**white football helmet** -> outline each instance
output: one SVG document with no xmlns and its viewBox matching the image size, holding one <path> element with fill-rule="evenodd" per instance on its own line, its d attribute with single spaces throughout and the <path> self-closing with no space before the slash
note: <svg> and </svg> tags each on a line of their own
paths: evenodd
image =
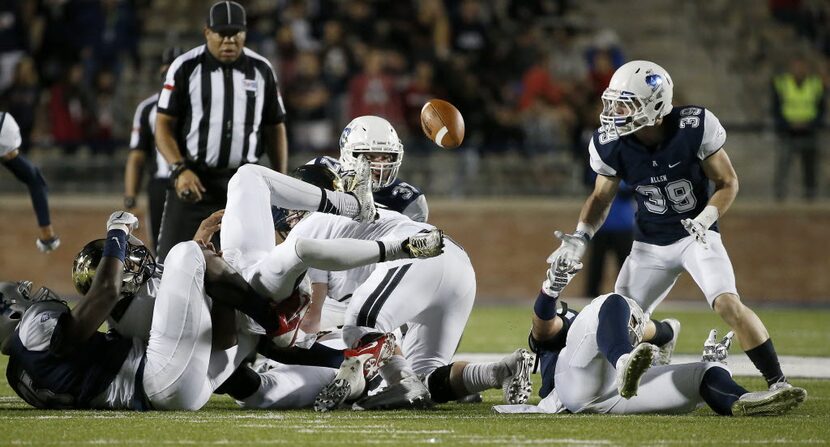
<svg viewBox="0 0 830 447">
<path fill-rule="evenodd" d="M 624 297 L 628 304 L 630 309 L 629 332 L 629 338 L 631 343 L 635 346 L 643 341 L 644 332 L 648 319 L 639 305 L 632 299 Z"/>
<path fill-rule="evenodd" d="M 655 63 L 648 61 L 637 60 L 626 63 L 616 70 L 610 81 L 609 85 L 602 95 L 603 109 L 600 115 L 600 121 L 606 133 L 621 136 L 630 134 L 646 126 L 654 126 L 658 119 L 668 114 L 672 109 L 673 82 L 667 71 Z"/>
<path fill-rule="evenodd" d="M 380 154 L 387 155 L 389 159 L 384 161 L 374 161 L 368 156 L 373 174 L 373 191 L 391 184 L 396 179 L 403 157 L 403 145 L 394 128 L 388 121 L 378 116 L 366 115 L 354 119 L 345 127 L 340 137 L 339 144 L 341 153 L 340 162 L 346 170 L 354 170 L 357 162 L 357 158 L 362 154 Z"/>
</svg>

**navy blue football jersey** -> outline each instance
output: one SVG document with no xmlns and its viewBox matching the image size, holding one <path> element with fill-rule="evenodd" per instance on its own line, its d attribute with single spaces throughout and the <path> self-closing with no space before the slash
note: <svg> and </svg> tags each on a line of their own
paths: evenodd
<svg viewBox="0 0 830 447">
<path fill-rule="evenodd" d="M 589 144 L 591 168 L 600 175 L 619 177 L 634 189 L 638 207 L 636 222 L 635 240 L 656 245 L 668 245 L 689 235 L 680 222 L 685 218 L 694 218 L 706 207 L 710 194 L 709 180 L 702 169 L 701 162 L 722 148 L 726 138 L 726 133 L 716 116 L 704 108 L 695 106 L 676 107 L 665 117 L 662 125 L 666 130 L 666 139 L 655 148 L 645 147 L 633 134 L 620 137 L 606 133 L 601 128 L 595 132 Z M 718 231 L 716 223 L 710 229 Z"/>
<path fill-rule="evenodd" d="M 565 347 L 568 333 L 571 326 L 579 313 L 566 307 L 564 311 L 558 315 L 565 320 L 565 324 L 560 332 L 550 340 L 540 343 L 534 341 L 531 335 L 529 338 L 529 345 L 532 351 L 536 354 L 539 365 L 542 382 L 539 392 L 539 396 L 544 399 L 555 387 L 555 383 L 554 376 L 559 354 Z"/>
<path fill-rule="evenodd" d="M 398 212 L 405 215 L 415 221 L 426 222 L 428 215 L 428 209 L 425 197 L 419 189 L 411 185 L 396 178 L 391 184 L 374 192 L 374 199 L 377 205 L 383 208 Z M 316 158 L 306 164 L 320 165 L 324 165 L 339 175 L 343 175 L 344 171 L 339 160 L 332 157 L 325 156 Z"/>
</svg>

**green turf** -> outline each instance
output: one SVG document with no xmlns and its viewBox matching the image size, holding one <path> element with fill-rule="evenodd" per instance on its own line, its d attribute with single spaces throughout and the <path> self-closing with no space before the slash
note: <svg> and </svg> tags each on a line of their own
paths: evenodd
<svg viewBox="0 0 830 447">
<path fill-rule="evenodd" d="M 779 354 L 830 357 L 830 331 L 826 325 L 830 320 L 830 309 L 764 309 L 756 311 L 769 331 Z M 475 309 L 473 315 L 469 321 L 459 351 L 464 352 L 500 352 L 526 345 L 532 311 L 529 304 L 527 308 L 494 306 L 490 307 L 482 306 Z M 711 328 L 716 328 L 722 337 L 729 329 L 715 313 L 706 309 L 665 312 L 657 312 L 653 317 L 657 319 L 672 317 L 681 320 L 682 328 L 676 352 L 689 354 L 701 352 L 703 343 Z"/>
<path fill-rule="evenodd" d="M 430 411 L 410 412 L 360 412 L 342 411 L 320 415 L 308 410 L 288 411 L 240 411 L 228 398 L 217 396 L 200 412 L 139 413 L 131 412 L 45 411 L 31 409 L 15 396 L 2 375 L 0 386 L 0 446 L 15 445 L 241 445 L 394 445 L 398 446 L 431 444 L 450 445 L 664 445 L 827 445 L 830 438 L 830 380 L 798 380 L 809 392 L 807 403 L 785 417 L 743 419 L 719 417 L 706 408 L 685 416 L 509 415 L 496 415 L 491 412 L 491 406 L 500 402 L 500 393 L 494 391 L 486 393 L 482 404 L 447 404 Z M 526 309 L 500 308 L 483 308 L 474 310 L 461 350 L 468 352 L 506 352 L 524 343 L 529 323 Z M 828 320 L 828 311 L 787 311 L 761 312 L 775 336 L 779 353 L 828 356 L 830 347 L 822 324 Z M 684 352 L 697 352 L 701 342 L 696 334 L 705 335 L 711 325 L 718 323 L 713 314 L 702 312 L 677 312 L 685 326 L 680 348 Z M 760 379 L 738 378 L 749 389 L 760 389 L 764 385 Z M 0 368 L 5 369 L 5 357 L 1 357 Z"/>
</svg>

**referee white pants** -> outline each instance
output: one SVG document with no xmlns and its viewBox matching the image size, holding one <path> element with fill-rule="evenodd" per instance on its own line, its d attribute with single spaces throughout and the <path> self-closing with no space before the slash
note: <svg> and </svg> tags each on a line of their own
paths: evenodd
<svg viewBox="0 0 830 447">
<path fill-rule="evenodd" d="M 643 376 L 637 395 L 630 399 L 624 399 L 618 393 L 616 381 L 616 370 L 599 350 L 596 338 L 600 308 L 606 297 L 601 297 L 594 300 L 579 313 L 568 333 L 566 347 L 561 351 L 555 370 L 555 388 L 560 401 L 572 413 L 600 413 L 623 414 L 648 413 L 688 413 L 705 403 L 700 395 L 699 390 L 705 372 L 711 367 L 723 367 L 723 364 L 702 362 L 652 367 Z"/>
<path fill-rule="evenodd" d="M 690 236 L 666 246 L 661 246 L 634 241 L 630 255 L 625 260 L 615 285 L 615 293 L 628 297 L 636 301 L 649 316 L 671 290 L 680 274 L 684 271 L 688 272 L 703 292 L 710 306 L 719 295 L 726 293 L 737 294 L 734 271 L 719 232 L 707 231 L 708 249 Z"/>
<path fill-rule="evenodd" d="M 453 242 L 447 241 L 444 253 L 434 258 L 380 263 L 367 280 L 354 291 L 345 315 L 343 338 L 347 346 L 351 346 L 364 335 L 371 332 L 392 332 L 406 323 L 408 329 L 401 346 L 404 355 L 417 374 L 426 374 L 441 366 L 449 364 L 457 348 L 474 302 L 476 290 L 475 274 L 467 254 Z"/>
</svg>

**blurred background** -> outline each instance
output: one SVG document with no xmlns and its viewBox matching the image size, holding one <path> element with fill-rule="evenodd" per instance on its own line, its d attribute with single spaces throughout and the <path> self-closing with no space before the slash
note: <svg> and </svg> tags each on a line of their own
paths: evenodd
<svg viewBox="0 0 830 447">
<path fill-rule="evenodd" d="M 635 2 L 604 0 L 392 0 L 238 0 L 248 12 L 247 46 L 268 58 L 276 69 L 288 116 L 290 169 L 320 155 L 338 156 L 337 140 L 344 125 L 356 115 L 377 114 L 393 122 L 404 142 L 406 153 L 400 177 L 425 191 L 432 211 L 430 219 L 458 238 L 471 254 L 479 275 L 479 294 L 484 301 L 529 300 L 543 277 L 545 256 L 555 248 L 553 229 L 571 230 L 591 184 L 587 159 L 587 140 L 598 124 L 599 98 L 615 69 L 630 59 L 649 59 L 665 67 L 675 81 L 674 104 L 699 104 L 715 112 L 727 130 L 727 150 L 740 178 L 741 192 L 722 226 L 744 297 L 752 300 L 830 305 L 830 266 L 826 233 L 830 223 L 830 157 L 826 157 L 828 132 L 821 114 L 814 132 L 817 147 L 808 156 L 781 154 L 790 133 L 774 99 L 776 75 L 818 76 L 827 86 L 830 51 L 830 2 L 819 0 L 639 0 Z M 210 0 L 1 0 L 0 5 L 0 110 L 11 112 L 24 134 L 21 150 L 40 168 L 49 185 L 54 227 L 65 243 L 55 254 L 42 255 L 34 248 L 35 222 L 25 187 L 0 169 L 0 278 L 33 277 L 69 292 L 68 273 L 73 255 L 87 240 L 98 237 L 107 213 L 121 205 L 124 167 L 133 114 L 138 102 L 162 87 L 157 72 L 163 48 L 176 45 L 189 49 L 200 44 Z M 466 120 L 466 134 L 463 146 L 450 152 L 437 148 L 420 130 L 419 111 L 426 100 L 437 96 L 456 104 Z M 593 288 L 581 274 L 570 291 L 579 297 L 612 287 L 617 265 L 611 257 L 604 263 L 609 271 Z M 702 301 L 702 294 L 685 279 L 671 296 Z"/>
</svg>

